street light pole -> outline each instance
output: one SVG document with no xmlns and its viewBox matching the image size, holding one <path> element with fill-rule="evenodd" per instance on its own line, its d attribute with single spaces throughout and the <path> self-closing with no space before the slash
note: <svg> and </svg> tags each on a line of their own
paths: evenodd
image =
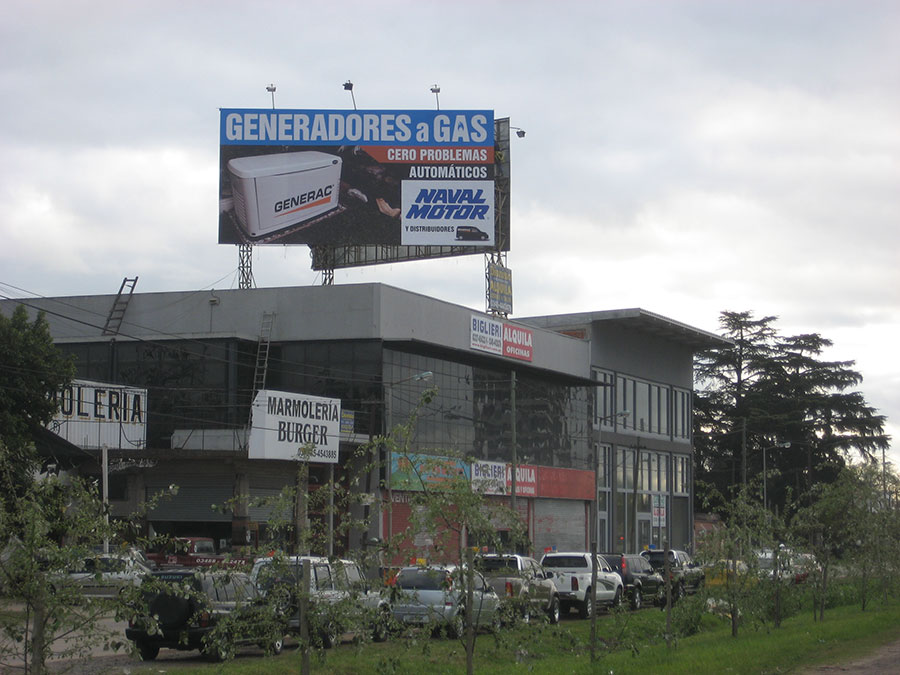
<svg viewBox="0 0 900 675">
<path fill-rule="evenodd" d="M 518 466 L 517 449 L 517 440 L 516 391 L 516 374 L 515 370 L 511 370 L 510 377 L 510 385 L 511 389 L 510 398 L 511 414 L 510 412 L 511 434 L 511 492 L 510 507 L 518 520 L 517 501 L 517 470 Z"/>
</svg>

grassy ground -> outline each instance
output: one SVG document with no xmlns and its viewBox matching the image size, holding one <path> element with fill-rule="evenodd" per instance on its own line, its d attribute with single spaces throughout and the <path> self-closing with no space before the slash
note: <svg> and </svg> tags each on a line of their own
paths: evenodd
<svg viewBox="0 0 900 675">
<path fill-rule="evenodd" d="M 703 616 L 700 633 L 679 640 L 668 649 L 664 639 L 665 615 L 657 609 L 598 618 L 599 637 L 614 650 L 602 650 L 598 662 L 590 662 L 590 621 L 567 620 L 558 626 L 530 626 L 501 632 L 498 636 L 480 635 L 476 646 L 475 671 L 479 673 L 642 673 L 693 673 L 773 674 L 794 672 L 805 666 L 845 661 L 900 638 L 900 606 L 886 607 L 873 607 L 862 613 L 856 606 L 827 609 L 824 622 L 814 622 L 810 612 L 785 620 L 778 631 L 771 626 L 743 627 L 737 638 L 731 637 L 729 621 L 709 615 Z M 384 644 L 344 645 L 312 657 L 312 672 L 346 675 L 361 673 L 408 673 L 426 675 L 465 673 L 465 650 L 459 641 L 419 636 L 393 640 Z M 268 659 L 252 656 L 240 657 L 229 663 L 181 669 L 166 667 L 167 672 L 277 673 L 297 673 L 300 667 L 300 654 L 288 649 L 281 657 Z"/>
</svg>

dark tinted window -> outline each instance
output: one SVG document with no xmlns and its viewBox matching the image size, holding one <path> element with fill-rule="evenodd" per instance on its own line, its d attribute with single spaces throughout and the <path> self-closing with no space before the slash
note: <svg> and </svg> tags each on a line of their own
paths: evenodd
<svg viewBox="0 0 900 675">
<path fill-rule="evenodd" d="M 622 556 L 620 555 L 602 555 L 601 557 L 607 562 L 614 571 L 620 572 Z"/>
<path fill-rule="evenodd" d="M 329 590 L 333 588 L 332 576 L 330 566 L 323 564 L 318 564 L 314 566 L 315 580 L 315 587 L 319 590 Z"/>
<path fill-rule="evenodd" d="M 511 574 L 516 574 L 518 570 L 517 560 L 513 557 L 492 557 L 482 559 L 481 565 L 484 570 L 490 572 L 507 572 Z"/>
<path fill-rule="evenodd" d="M 450 583 L 449 575 L 445 570 L 441 570 L 410 568 L 405 568 L 397 575 L 396 585 L 400 588 L 408 590 L 440 590 L 448 588 Z"/>
<path fill-rule="evenodd" d="M 556 555 L 554 556 L 545 556 L 542 560 L 543 567 L 558 568 L 589 568 L 588 560 L 583 556 L 566 556 Z"/>
</svg>

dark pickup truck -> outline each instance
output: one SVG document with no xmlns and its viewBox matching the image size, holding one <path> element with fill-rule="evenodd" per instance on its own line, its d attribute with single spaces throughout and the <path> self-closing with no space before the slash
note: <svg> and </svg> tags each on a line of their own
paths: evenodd
<svg viewBox="0 0 900 675">
<path fill-rule="evenodd" d="M 678 599 L 688 593 L 695 593 L 703 586 L 705 579 L 705 573 L 703 567 L 695 562 L 687 552 L 679 550 L 669 550 L 669 560 L 672 595 L 673 599 Z M 665 550 L 646 550 L 641 553 L 660 574 L 665 578 Z"/>
</svg>

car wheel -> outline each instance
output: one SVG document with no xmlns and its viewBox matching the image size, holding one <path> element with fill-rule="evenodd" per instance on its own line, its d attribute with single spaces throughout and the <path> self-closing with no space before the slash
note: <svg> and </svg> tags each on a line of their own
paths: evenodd
<svg viewBox="0 0 900 675">
<path fill-rule="evenodd" d="M 276 656 L 282 653 L 284 644 L 284 640 L 282 636 L 271 643 L 270 648 L 271 654 Z"/>
<path fill-rule="evenodd" d="M 341 636 L 336 626 L 330 623 L 321 634 L 322 643 L 324 648 L 328 649 L 332 648 L 338 644 Z"/>
<path fill-rule="evenodd" d="M 633 591 L 631 601 L 631 607 L 633 610 L 637 610 L 641 609 L 642 605 L 642 593 L 641 588 L 637 587 Z"/>
<path fill-rule="evenodd" d="M 522 623 L 526 625 L 530 624 L 531 620 L 531 610 L 530 606 L 526 605 L 522 611 L 521 617 Z"/>
<path fill-rule="evenodd" d="M 226 646 L 217 644 L 211 642 L 207 646 L 203 647 L 201 651 L 204 657 L 213 662 L 222 662 L 227 660 L 229 654 Z"/>
<path fill-rule="evenodd" d="M 553 596 L 550 607 L 548 613 L 548 619 L 551 624 L 558 624 L 560 619 L 561 612 L 560 611 L 560 605 L 558 596 Z"/>
<path fill-rule="evenodd" d="M 594 610 L 594 606 L 591 594 L 591 589 L 587 590 L 584 600 L 579 607 L 579 614 L 582 619 L 587 619 L 591 617 Z"/>
<path fill-rule="evenodd" d="M 145 642 L 138 642 L 137 645 L 141 661 L 152 661 L 159 655 L 160 647 L 156 645 L 152 645 Z"/>
<path fill-rule="evenodd" d="M 451 638 L 461 638 L 465 632 L 465 617 L 464 613 L 461 609 L 451 620 L 449 627 L 449 633 Z"/>
<path fill-rule="evenodd" d="M 684 598 L 685 594 L 685 589 L 683 584 L 678 584 L 675 594 L 675 600 L 680 600 Z"/>
<path fill-rule="evenodd" d="M 622 604 L 622 588 L 617 588 L 612 602 L 611 607 L 615 609 L 620 608 Z"/>
<path fill-rule="evenodd" d="M 389 609 L 385 608 L 378 611 L 374 623 L 372 634 L 372 638 L 374 642 L 383 642 L 387 640 L 389 630 L 390 614 Z"/>
</svg>

